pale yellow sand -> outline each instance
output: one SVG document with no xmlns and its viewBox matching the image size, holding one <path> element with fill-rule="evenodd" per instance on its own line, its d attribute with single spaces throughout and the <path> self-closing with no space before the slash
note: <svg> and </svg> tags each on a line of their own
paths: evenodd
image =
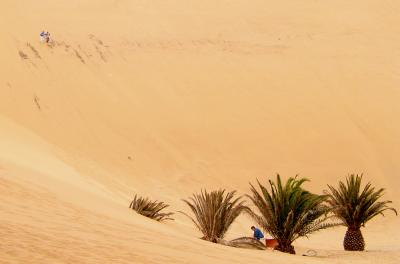
<svg viewBox="0 0 400 264">
<path fill-rule="evenodd" d="M 391 199 L 399 209 L 400 139 L 400 4 L 396 1 L 383 0 L 323 1 L 222 0 L 206 1 L 151 0 L 22 1 L 1 0 L 0 9 L 0 263 L 351 263 L 400 263 L 400 232 L 397 228 L 398 220 L 392 215 L 372 221 L 364 231 L 367 243 L 367 253 L 349 253 L 342 251 L 341 244 L 345 229 L 341 228 L 319 233 L 296 242 L 297 255 L 229 248 L 201 241 L 198 233 L 186 218 L 176 214 L 176 221 L 160 224 L 137 215 L 127 208 L 134 193 L 171 203 L 172 210 L 188 210 L 180 200 L 203 188 L 237 189 L 241 195 L 248 192 L 248 183 L 257 177 L 264 181 L 278 172 L 287 177 L 298 173 L 312 179 L 309 188 L 320 193 L 327 183 L 335 184 L 350 172 L 365 172 L 367 180 L 387 189 L 386 198 Z M 249 218 L 241 217 L 228 234 L 228 238 L 251 235 Z M 40 43 L 38 34 L 44 29 L 51 32 L 55 42 L 52 47 Z M 317 257 L 301 257 L 309 249 L 317 250 Z"/>
</svg>

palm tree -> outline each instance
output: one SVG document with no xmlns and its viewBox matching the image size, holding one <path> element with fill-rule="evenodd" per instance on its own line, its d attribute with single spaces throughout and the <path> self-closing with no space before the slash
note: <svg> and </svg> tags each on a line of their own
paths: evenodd
<svg viewBox="0 0 400 264">
<path fill-rule="evenodd" d="M 165 213 L 160 212 L 166 208 L 170 206 L 169 205 L 162 202 L 154 201 L 149 200 L 151 199 L 139 197 L 136 194 L 135 196 L 131 203 L 130 204 L 129 208 L 130 208 L 137 212 L 137 213 L 142 215 L 160 222 L 166 220 L 174 220 L 169 216 L 172 216 L 174 213 L 171 212 Z"/>
<path fill-rule="evenodd" d="M 337 189 L 329 185 L 328 186 L 330 192 L 326 191 L 329 197 L 328 202 L 332 208 L 335 215 L 341 220 L 343 225 L 347 227 L 347 229 L 343 244 L 345 250 L 354 251 L 363 251 L 365 247 L 365 243 L 360 228 L 365 226 L 367 222 L 379 214 L 384 215 L 383 212 L 387 210 L 392 210 L 397 216 L 397 211 L 393 208 L 387 206 L 392 201 L 378 201 L 383 195 L 384 189 L 380 189 L 376 191 L 374 187 L 371 187 L 371 183 L 368 183 L 361 192 L 362 175 L 357 175 L 352 174 L 346 178 L 346 183 L 340 181 Z"/>
<path fill-rule="evenodd" d="M 292 244 L 297 238 L 308 235 L 316 231 L 338 225 L 326 221 L 331 218 L 328 214 L 331 210 L 324 203 L 327 197 L 323 195 L 317 195 L 307 191 L 302 188 L 302 184 L 309 180 L 303 178 L 298 180 L 297 176 L 289 178 L 283 187 L 280 177 L 278 173 L 276 183 L 269 179 L 270 191 L 257 180 L 260 192 L 250 183 L 252 195 L 247 195 L 258 210 L 261 216 L 249 210 L 249 212 L 253 219 L 265 230 L 269 233 L 277 240 L 279 244 L 276 249 L 287 253 L 296 254 Z"/>
<path fill-rule="evenodd" d="M 212 191 L 209 193 L 205 190 L 199 194 L 195 194 L 187 200 L 183 200 L 190 208 L 194 216 L 192 217 L 185 213 L 181 212 L 192 220 L 195 225 L 203 234 L 202 239 L 216 243 L 217 243 L 219 239 L 222 239 L 235 219 L 247 208 L 241 200 L 242 197 L 235 198 L 236 191 L 229 192 L 225 194 L 225 190 Z"/>
</svg>

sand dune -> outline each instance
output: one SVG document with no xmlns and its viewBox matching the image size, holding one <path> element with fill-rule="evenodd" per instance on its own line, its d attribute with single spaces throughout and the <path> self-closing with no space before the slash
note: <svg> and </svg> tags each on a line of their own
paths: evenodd
<svg viewBox="0 0 400 264">
<path fill-rule="evenodd" d="M 398 263 L 400 259 L 400 232 L 396 229 L 397 219 L 392 216 L 373 220 L 364 231 L 367 242 L 367 253 L 348 253 L 340 250 L 345 229 L 330 230 L 296 242 L 297 256 L 224 247 L 199 240 L 199 234 L 187 219 L 177 214 L 175 222 L 159 224 L 134 214 L 126 208 L 135 192 L 171 203 L 173 210 L 186 209 L 180 200 L 201 188 L 225 188 L 238 190 L 242 194 L 248 192 L 248 182 L 273 176 L 278 172 L 287 177 L 298 173 L 313 180 L 306 186 L 320 193 L 327 183 L 334 184 L 351 172 L 363 172 L 367 180 L 387 189 L 386 198 L 393 200 L 397 209 L 400 202 L 398 193 L 400 166 L 400 104 L 400 53 L 399 4 L 394 1 L 357 0 L 353 1 L 228 1 L 125 0 L 107 1 L 19 1 L 3 0 L 0 6 L 0 153 L 0 235 L 0 263 L 241 263 L 250 261 L 256 263 L 349 263 Z M 242 216 L 227 235 L 231 238 L 249 235 L 250 219 Z M 51 31 L 54 42 L 49 46 L 39 42 L 38 34 L 42 29 Z M 316 257 L 301 257 L 302 252 L 312 248 L 318 252 Z"/>
</svg>

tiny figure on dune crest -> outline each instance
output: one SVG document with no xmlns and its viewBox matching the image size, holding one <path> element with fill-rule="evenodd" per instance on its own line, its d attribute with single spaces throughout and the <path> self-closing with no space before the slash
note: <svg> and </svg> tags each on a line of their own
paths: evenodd
<svg viewBox="0 0 400 264">
<path fill-rule="evenodd" d="M 45 41 L 45 34 L 46 34 L 44 30 L 42 30 L 42 32 L 40 34 L 40 41 L 43 42 Z"/>
<path fill-rule="evenodd" d="M 51 40 L 50 35 L 50 34 L 47 30 L 46 33 L 43 29 L 42 32 L 40 34 L 40 40 L 41 42 L 50 43 Z"/>
<path fill-rule="evenodd" d="M 254 225 L 253 227 L 252 225 L 251 230 L 253 230 L 254 233 L 253 236 L 256 240 L 260 240 L 264 238 L 264 235 L 261 230 L 257 228 Z"/>
</svg>

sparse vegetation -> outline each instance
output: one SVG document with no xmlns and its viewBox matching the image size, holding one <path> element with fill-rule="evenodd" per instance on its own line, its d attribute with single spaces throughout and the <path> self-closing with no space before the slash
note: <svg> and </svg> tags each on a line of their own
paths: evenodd
<svg viewBox="0 0 400 264">
<path fill-rule="evenodd" d="M 397 211 L 393 208 L 388 206 L 392 201 L 378 201 L 383 195 L 384 189 L 375 190 L 375 188 L 371 186 L 371 183 L 367 183 L 361 192 L 362 175 L 356 175 L 352 174 L 346 178 L 346 183 L 340 181 L 337 189 L 329 185 L 328 184 L 329 191 L 326 191 L 329 197 L 328 202 L 332 208 L 336 216 L 341 220 L 343 225 L 347 227 L 346 235 L 345 235 L 343 243 L 345 250 L 354 251 L 363 251 L 365 247 L 365 242 L 360 228 L 365 226 L 366 223 L 377 215 L 383 215 L 383 212 L 387 210 L 392 210 L 397 216 Z"/>
<path fill-rule="evenodd" d="M 225 190 L 211 191 L 210 193 L 205 190 L 198 194 L 193 194 L 193 196 L 187 200 L 183 200 L 190 208 L 194 216 L 193 217 L 183 212 L 182 213 L 191 219 L 197 228 L 201 231 L 203 235 L 202 239 L 216 243 L 218 242 L 218 239 L 223 239 L 226 232 L 234 221 L 243 211 L 249 209 L 244 204 L 241 196 L 236 198 L 235 197 L 236 192 L 234 191 L 225 193 Z"/>
<path fill-rule="evenodd" d="M 325 203 L 327 196 L 314 194 L 303 189 L 302 186 L 308 180 L 304 178 L 300 179 L 296 177 L 292 177 L 288 179 L 285 185 L 282 185 L 281 178 L 277 175 L 276 183 L 269 180 L 270 191 L 258 181 L 259 191 L 250 183 L 252 195 L 247 195 L 258 210 L 260 215 L 248 210 L 253 219 L 265 230 L 273 236 L 277 240 L 279 244 L 276 249 L 287 253 L 296 254 L 292 244 L 297 238 L 308 235 L 319 230 L 335 226 L 335 223 L 328 222 L 330 209 Z"/>
<path fill-rule="evenodd" d="M 149 200 L 151 199 L 139 197 L 136 194 L 135 196 L 131 203 L 130 204 L 129 208 L 130 208 L 137 212 L 137 213 L 160 222 L 166 220 L 172 220 L 174 219 L 170 217 L 175 213 L 169 212 L 165 213 L 161 212 L 166 208 L 170 206 L 169 205 L 162 202 L 154 201 Z"/>
<path fill-rule="evenodd" d="M 267 247 L 262 242 L 250 237 L 244 237 L 229 241 L 224 240 L 224 236 L 237 217 L 243 212 L 247 212 L 257 223 L 263 229 L 276 239 L 278 245 L 274 248 L 283 252 L 295 254 L 295 250 L 292 244 L 296 239 L 309 235 L 317 231 L 340 225 L 347 226 L 347 231 L 343 242 L 345 250 L 358 251 L 364 250 L 365 244 L 360 228 L 365 226 L 368 221 L 387 210 L 392 210 L 397 216 L 397 211 L 388 205 L 391 201 L 379 201 L 383 195 L 384 189 L 375 190 L 369 182 L 361 189 L 362 175 L 349 175 L 345 183 L 340 180 L 338 189 L 328 185 L 329 190 L 322 195 L 312 193 L 304 189 L 303 184 L 309 180 L 305 178 L 291 177 L 283 184 L 279 173 L 275 182 L 269 179 L 269 187 L 263 185 L 257 180 L 257 187 L 251 185 L 251 195 L 246 195 L 258 211 L 251 210 L 245 203 L 242 196 L 236 196 L 236 191 L 227 192 L 222 190 L 208 192 L 204 190 L 183 200 L 191 210 L 191 214 L 180 212 L 190 219 L 203 235 L 204 240 L 233 247 L 248 248 L 263 250 Z M 142 215 L 158 221 L 171 220 L 172 212 L 161 212 L 170 205 L 161 202 L 155 201 L 135 195 L 129 207 Z M 334 222 L 330 219 L 339 219 L 341 222 Z"/>
</svg>

